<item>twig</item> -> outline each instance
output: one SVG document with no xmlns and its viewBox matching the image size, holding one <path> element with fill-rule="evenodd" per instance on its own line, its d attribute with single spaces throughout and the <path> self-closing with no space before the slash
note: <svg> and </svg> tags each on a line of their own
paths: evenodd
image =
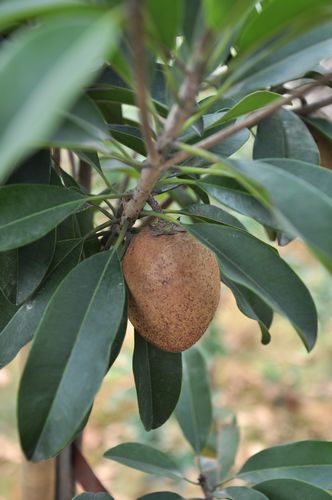
<svg viewBox="0 0 332 500">
<path fill-rule="evenodd" d="M 212 500 L 212 493 L 209 487 L 207 479 L 205 475 L 201 473 L 198 478 L 198 481 L 204 494 L 206 500 Z"/>
<path fill-rule="evenodd" d="M 193 145 L 195 148 L 208 149 L 222 142 L 241 130 L 245 128 L 250 128 L 256 125 L 261 121 L 287 104 L 291 103 L 294 99 L 299 98 L 309 93 L 312 89 L 325 83 L 331 78 L 332 72 L 312 83 L 307 84 L 296 91 L 290 96 L 281 98 L 275 101 L 271 104 L 259 110 L 252 113 L 246 118 L 238 122 L 233 125 L 219 131 Z M 186 151 L 182 151 L 176 154 L 163 164 L 163 171 L 164 171 L 177 164 L 178 164 L 192 156 L 193 155 Z"/>
<path fill-rule="evenodd" d="M 141 119 L 140 128 L 145 141 L 149 161 L 152 166 L 159 164 L 159 155 L 153 140 L 150 124 L 149 113 L 147 102 L 148 97 L 146 88 L 145 67 L 145 54 L 143 42 L 144 38 L 143 25 L 143 15 L 142 8 L 143 4 L 141 0 L 130 0 L 129 5 L 129 12 L 131 24 L 132 46 L 133 56 L 134 79 L 136 87 L 136 104 L 140 111 Z"/>
<path fill-rule="evenodd" d="M 331 104 L 332 104 L 332 95 L 330 95 L 317 101 L 313 102 L 309 104 L 306 104 L 295 110 L 293 111 L 297 113 L 297 114 L 304 115 L 308 115 L 314 112 Z"/>
</svg>

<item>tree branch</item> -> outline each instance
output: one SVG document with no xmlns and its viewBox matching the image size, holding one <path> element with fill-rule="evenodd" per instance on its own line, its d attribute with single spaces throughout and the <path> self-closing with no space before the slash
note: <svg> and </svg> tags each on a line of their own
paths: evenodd
<svg viewBox="0 0 332 500">
<path fill-rule="evenodd" d="M 148 160 L 152 166 L 158 165 L 159 161 L 159 155 L 153 139 L 150 123 L 149 113 L 147 105 L 148 97 L 146 88 L 145 65 L 144 35 L 143 24 L 143 2 L 140 0 L 130 0 L 129 5 L 129 10 L 131 29 L 134 75 L 136 103 L 140 113 L 141 122 L 140 125 L 141 131 L 146 145 Z"/>
<path fill-rule="evenodd" d="M 173 142 L 178 136 L 186 119 L 190 116 L 194 108 L 195 102 L 204 73 L 208 50 L 212 39 L 210 32 L 204 33 L 197 46 L 186 76 L 180 88 L 178 102 L 173 105 L 165 122 L 163 130 L 157 141 L 157 149 L 159 157 L 159 164 L 146 163 L 143 168 L 137 185 L 130 200 L 124 201 L 121 221 L 121 225 L 127 221 L 130 224 L 134 223 L 148 198 L 154 186 L 161 174 L 165 170 L 164 165 L 166 159 L 167 153 Z"/>
<path fill-rule="evenodd" d="M 326 96 L 326 97 L 316 101 L 309 104 L 306 104 L 302 106 L 295 110 L 296 113 L 300 115 L 308 115 L 314 112 L 331 104 L 332 104 L 332 94 L 328 96 Z"/>
</svg>

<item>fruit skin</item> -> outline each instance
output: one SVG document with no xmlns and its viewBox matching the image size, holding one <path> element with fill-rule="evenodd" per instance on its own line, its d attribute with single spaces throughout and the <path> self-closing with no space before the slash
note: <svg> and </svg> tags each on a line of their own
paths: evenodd
<svg viewBox="0 0 332 500">
<path fill-rule="evenodd" d="M 123 271 L 129 290 L 129 318 L 136 329 L 146 340 L 160 349 L 172 352 L 181 352 L 196 343 L 206 330 L 215 313 L 220 297 L 220 275 L 217 260 L 214 254 L 184 230 L 173 230 L 169 232 L 160 230 L 160 226 L 149 226 L 136 235 L 130 243 L 123 261 Z"/>
</svg>

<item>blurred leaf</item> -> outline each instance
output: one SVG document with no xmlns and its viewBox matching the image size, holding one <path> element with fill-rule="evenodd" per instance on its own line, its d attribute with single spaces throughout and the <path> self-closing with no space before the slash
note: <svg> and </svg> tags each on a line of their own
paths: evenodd
<svg viewBox="0 0 332 500">
<path fill-rule="evenodd" d="M 0 291 L 0 346 L 1 344 L 1 331 L 6 325 L 17 311 L 17 307 L 8 301 L 7 299 L 1 290 Z"/>
<path fill-rule="evenodd" d="M 127 125 L 110 125 L 109 128 L 113 137 L 118 141 L 124 145 L 128 147 L 134 151 L 144 156 L 146 155 L 146 151 L 144 142 L 139 128 Z"/>
<path fill-rule="evenodd" d="M 184 5 L 183 24 L 184 43 L 187 43 L 190 47 L 195 40 L 195 35 L 197 34 L 197 30 L 203 26 L 202 18 L 201 13 L 201 0 L 183 0 Z"/>
<path fill-rule="evenodd" d="M 94 150 L 102 152 L 106 154 L 110 154 L 110 147 L 104 142 L 110 140 L 110 135 L 108 131 L 107 125 L 101 113 L 93 101 L 86 96 L 83 96 L 70 111 L 61 113 L 61 117 L 65 117 L 65 121 L 61 125 L 53 136 L 47 142 L 48 146 L 72 149 Z"/>
<path fill-rule="evenodd" d="M 24 345 L 31 340 L 37 330 L 47 305 L 58 286 L 66 275 L 78 262 L 81 255 L 81 240 L 71 240 L 57 243 L 54 257 L 47 277 L 45 281 L 34 297 L 26 303 L 22 305 L 6 324 L 0 333 L 0 368 L 9 363 L 17 354 Z"/>
<path fill-rule="evenodd" d="M 234 282 L 228 278 L 223 269 L 221 269 L 221 276 L 222 280 L 232 291 L 236 300 L 238 308 L 243 314 L 252 319 L 257 321 L 260 327 L 262 334 L 262 343 L 265 344 L 269 343 L 271 338 L 269 331 L 273 318 L 273 311 L 263 300 L 251 290 L 239 284 Z"/>
<path fill-rule="evenodd" d="M 182 475 L 175 462 L 166 454 L 152 447 L 138 443 L 124 443 L 110 449 L 103 455 L 109 459 L 146 473 L 172 478 L 182 478 Z"/>
<path fill-rule="evenodd" d="M 38 151 L 29 157 L 19 164 L 18 168 L 14 171 L 8 179 L 7 184 L 29 183 L 38 184 L 50 184 L 51 164 L 51 155 L 49 150 L 44 149 Z"/>
<path fill-rule="evenodd" d="M 209 151 L 221 156 L 225 157 L 229 157 L 237 151 L 249 140 L 250 134 L 248 129 L 243 129 L 216 145 L 209 148 Z M 186 141 L 190 144 L 194 144 L 199 139 L 204 139 L 217 132 L 227 126 L 223 124 L 221 125 L 214 126 L 214 119 L 211 126 L 210 118 L 213 118 L 209 115 L 205 115 L 203 118 L 204 122 L 204 133 L 201 137 L 192 134 L 189 138 L 186 138 Z M 209 163 L 206 160 L 200 159 L 199 160 L 195 159 L 194 164 L 205 164 Z M 218 113 L 216 118 L 216 122 L 220 114 Z"/>
<path fill-rule="evenodd" d="M 125 304 L 123 310 L 122 319 L 112 345 L 109 359 L 108 370 L 110 369 L 116 360 L 121 350 L 125 336 L 127 328 L 128 318 L 128 306 L 127 295 L 126 297 Z"/>
<path fill-rule="evenodd" d="M 269 500 L 302 500 L 306 499 L 315 500 L 331 500 L 331 496 L 329 492 L 305 482 L 291 479 L 275 479 L 255 485 L 254 489 L 258 490 L 268 496 Z"/>
<path fill-rule="evenodd" d="M 176 493 L 165 491 L 159 491 L 161 492 L 156 492 L 145 495 L 138 498 L 137 500 L 184 500 L 184 498 Z"/>
<path fill-rule="evenodd" d="M 102 171 L 101 170 L 101 167 L 99 158 L 97 153 L 93 152 L 78 151 L 77 153 L 76 153 L 78 157 L 93 168 L 98 172 Z"/>
<path fill-rule="evenodd" d="M 281 109 L 270 116 L 258 124 L 253 153 L 253 159 L 268 158 L 288 158 L 306 161 L 315 164 L 319 164 L 320 157 L 318 148 L 311 134 L 301 119 L 289 110 Z"/>
<path fill-rule="evenodd" d="M 116 257 L 112 257 L 112 252 L 104 252 L 91 257 L 72 270 L 62 282 L 51 299 L 40 325 L 22 376 L 19 392 L 18 411 L 19 430 L 23 450 L 28 458 L 36 462 L 55 455 L 69 443 L 77 429 L 77 424 L 85 415 L 89 409 L 108 367 L 111 348 L 116 334 L 120 326 L 125 299 L 125 289 L 120 264 Z M 59 329 L 59 314 L 61 318 L 61 329 Z"/>
<path fill-rule="evenodd" d="M 55 186 L 26 184 L 20 184 L 0 187 L 0 251 L 5 251 L 25 245 L 34 241 L 42 237 L 61 222 L 70 214 L 82 206 L 85 202 L 85 198 L 76 192 Z"/>
<path fill-rule="evenodd" d="M 246 189 L 236 180 L 226 176 L 212 176 L 208 175 L 201 178 L 198 184 L 217 201 L 241 214 L 254 218 L 259 222 L 272 228 L 276 227 L 276 220 L 270 211 Z"/>
<path fill-rule="evenodd" d="M 228 30 L 234 30 L 238 22 L 245 18 L 247 14 L 255 4 L 257 0 L 203 0 L 203 7 L 205 11 L 206 21 L 208 26 L 220 32 Z"/>
<path fill-rule="evenodd" d="M 328 139 L 332 142 L 332 125 L 331 121 L 328 120 L 323 118 L 314 117 L 308 116 L 310 117 L 304 117 L 305 122 L 312 126 L 313 127 Z"/>
<path fill-rule="evenodd" d="M 197 454 L 201 452 L 205 446 L 212 423 L 212 405 L 210 393 L 210 388 L 205 360 L 200 352 L 195 346 L 183 352 L 183 376 L 181 393 L 179 401 L 175 411 L 175 414 L 184 435 Z"/>
<path fill-rule="evenodd" d="M 181 390 L 182 368 L 181 353 L 174 353 L 163 351 L 149 343 L 136 331 L 135 334 L 135 345 L 133 359 L 133 369 L 140 415 L 143 424 L 146 430 L 156 429 L 166 422 L 174 410 L 179 398 Z"/>
<path fill-rule="evenodd" d="M 272 447 L 264 450 L 250 457 L 239 471 L 238 477 L 253 484 L 273 479 L 293 479 L 302 480 L 327 489 L 332 489 L 332 442 L 324 441 L 304 441 Z"/>
<path fill-rule="evenodd" d="M 191 217 L 213 222 L 229 225 L 236 227 L 240 229 L 246 229 L 240 221 L 235 217 L 229 213 L 218 207 L 213 205 L 204 204 L 202 203 L 190 205 L 181 210 L 176 212 Z"/>
<path fill-rule="evenodd" d="M 287 234 L 294 236 L 300 236 L 327 268 L 332 272 L 332 233 L 331 229 L 332 211 L 332 172 L 325 168 L 294 160 L 271 159 L 263 161 L 235 161 L 233 165 L 236 170 L 249 179 L 259 183 L 265 188 L 270 197 L 269 201 L 276 218 Z"/>
<path fill-rule="evenodd" d="M 233 418 L 231 422 L 223 422 L 218 429 L 217 440 L 217 454 L 219 466 L 219 482 L 223 481 L 226 478 L 234 464 L 240 441 L 240 432 L 237 423 L 236 418 Z"/>
<path fill-rule="evenodd" d="M 247 95 L 249 92 L 257 89 L 280 84 L 301 77 L 315 66 L 319 60 L 331 56 L 332 28 L 332 23 L 328 22 L 319 26 L 293 41 L 280 48 L 273 50 L 268 50 L 264 49 L 262 53 L 254 54 L 248 61 L 240 60 L 234 63 L 235 69 L 234 74 L 229 77 L 230 81 L 239 80 L 236 84 L 232 86 L 226 93 L 227 96 L 235 95 L 238 97 Z M 279 2 L 272 2 L 276 4 Z"/>
<path fill-rule="evenodd" d="M 114 500 L 114 498 L 108 494 L 106 493 L 101 493 L 83 493 L 79 495 L 75 496 L 73 500 Z"/>
<path fill-rule="evenodd" d="M 170 49 L 172 49 L 175 43 L 177 34 L 179 34 L 182 15 L 183 0 L 172 0 L 171 5 L 169 0 L 158 0 L 158 3 L 154 0 L 145 0 L 145 8 L 151 21 L 154 36 L 164 45 Z"/>
<path fill-rule="evenodd" d="M 225 498 L 233 500 L 269 500 L 269 498 L 262 493 L 246 487 L 233 487 L 225 488 L 219 497 L 216 493 L 214 496 L 216 498 Z"/>
<path fill-rule="evenodd" d="M 6 179 L 15 166 L 32 148 L 36 142 L 44 140 L 52 134 L 59 123 L 59 109 L 67 109 L 78 96 L 83 86 L 93 79 L 94 75 L 93 71 L 97 69 L 96 61 L 103 59 L 115 45 L 117 37 L 116 23 L 118 16 L 111 12 L 104 15 L 78 15 L 67 17 L 55 18 L 28 29 L 22 29 L 11 42 L 5 45 L 0 54 L 0 94 L 7 97 L 3 103 L 0 122 L 0 146 L 2 153 L 0 180 Z M 18 78 L 18 75 L 29 75 L 29 78 Z"/>
<path fill-rule="evenodd" d="M 206 223 L 185 225 L 186 229 L 215 253 L 220 261 L 221 268 L 231 280 L 251 290 L 272 308 L 288 318 L 300 336 L 307 350 L 311 350 L 315 343 L 317 335 L 317 315 L 314 303 L 308 290 L 291 268 L 279 256 L 275 249 L 246 232 L 237 229 L 233 227 Z"/>
<path fill-rule="evenodd" d="M 16 23 L 21 20 L 35 16 L 38 16 L 46 14 L 51 14 L 59 12 L 62 13 L 70 11 L 77 13 L 88 10 L 96 10 L 101 8 L 96 5 L 92 5 L 88 0 L 1 0 L 0 27 L 2 29 Z"/>
</svg>

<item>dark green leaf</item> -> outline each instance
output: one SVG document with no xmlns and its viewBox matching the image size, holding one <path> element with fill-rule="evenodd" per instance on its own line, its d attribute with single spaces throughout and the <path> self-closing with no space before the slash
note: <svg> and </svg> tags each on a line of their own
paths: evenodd
<svg viewBox="0 0 332 500">
<path fill-rule="evenodd" d="M 112 345 L 111 350 L 108 368 L 108 370 L 110 369 L 116 360 L 121 350 L 125 336 L 127 328 L 128 318 L 128 311 L 127 296 L 126 299 L 123 311 L 122 319 Z"/>
<path fill-rule="evenodd" d="M 29 183 L 38 184 L 50 184 L 51 162 L 51 156 L 49 150 L 41 150 L 36 153 L 28 158 L 22 163 L 18 167 L 7 180 L 7 184 Z"/>
<path fill-rule="evenodd" d="M 146 155 L 146 151 L 143 139 L 141 134 L 139 128 L 134 127 L 126 125 L 110 125 L 111 135 L 118 141 L 124 145 L 128 147 L 134 151 L 144 156 Z"/>
<path fill-rule="evenodd" d="M 175 462 L 166 454 L 150 446 L 137 443 L 124 443 L 112 448 L 106 452 L 104 456 L 109 459 L 125 465 L 132 468 L 151 474 L 172 478 L 182 478 L 182 475 Z"/>
<path fill-rule="evenodd" d="M 312 126 L 313 127 L 329 140 L 332 141 L 332 125 L 331 121 L 327 120 L 327 119 L 315 117 L 309 117 L 311 116 L 307 117 L 304 117 L 305 122 Z"/>
<path fill-rule="evenodd" d="M 156 429 L 166 422 L 174 410 L 179 398 L 181 389 L 182 369 L 181 353 L 172 353 L 160 350 L 143 339 L 138 332 L 135 332 L 135 345 L 133 359 L 133 369 L 140 415 L 143 424 L 146 430 Z"/>
<path fill-rule="evenodd" d="M 196 347 L 193 347 L 183 353 L 183 377 L 181 393 L 179 401 L 175 411 L 175 415 L 186 438 L 196 452 L 199 453 L 204 449 L 212 424 L 212 406 L 210 393 L 210 389 L 205 361 L 201 353 Z"/>
<path fill-rule="evenodd" d="M 228 278 L 237 283 L 250 289 L 272 308 L 287 317 L 299 334 L 307 349 L 311 350 L 315 343 L 317 335 L 317 315 L 314 303 L 309 292 L 302 282 L 294 272 L 279 256 L 275 249 L 246 232 L 237 229 L 232 227 L 205 223 L 186 225 L 187 230 L 214 252 L 220 260 L 221 271 L 223 268 Z"/>
<path fill-rule="evenodd" d="M 202 219 L 207 221 L 220 223 L 237 227 L 240 229 L 246 229 L 240 221 L 235 217 L 229 213 L 218 207 L 211 205 L 202 203 L 198 204 L 190 205 L 178 212 L 178 213 L 189 216 L 195 218 Z"/>
<path fill-rule="evenodd" d="M 0 63 L 0 94 L 6 96 L 5 107 L 3 102 L 0 123 L 0 134 L 1 164 L 0 181 L 6 179 L 15 166 L 33 147 L 37 142 L 46 140 L 54 131 L 60 120 L 59 109 L 65 109 L 71 106 L 81 91 L 82 87 L 94 78 L 94 72 L 98 67 L 95 62 L 103 59 L 115 45 L 117 37 L 116 21 L 119 17 L 112 12 L 102 15 L 78 15 L 51 19 L 44 23 L 20 31 L 12 42 L 5 45 L 1 52 Z M 18 75 L 29 75 L 29 78 L 18 78 Z"/>
<path fill-rule="evenodd" d="M 5 251 L 25 245 L 34 241 L 42 237 L 61 222 L 71 213 L 78 209 L 84 204 L 85 200 L 81 195 L 73 191 L 54 186 L 48 186 L 21 184 L 0 187 L 0 251 Z"/>
<path fill-rule="evenodd" d="M 230 288 L 233 293 L 240 311 L 248 317 L 258 322 L 262 333 L 262 343 L 266 344 L 270 342 L 270 335 L 269 331 L 273 318 L 273 311 L 264 301 L 251 290 L 229 279 L 225 274 L 224 270 L 222 270 L 221 276 L 224 283 Z"/>
<path fill-rule="evenodd" d="M 245 18 L 255 4 L 255 0 L 203 0 L 203 6 L 205 11 L 206 19 L 208 26 L 219 32 L 230 31 L 234 30 L 239 22 Z"/>
<path fill-rule="evenodd" d="M 31 340 L 37 330 L 47 305 L 56 289 L 66 275 L 78 262 L 81 255 L 82 247 L 81 240 L 70 240 L 63 242 L 59 242 L 56 247 L 55 254 L 47 278 L 42 286 L 31 300 L 21 306 L 4 327 L 0 333 L 0 368 L 9 363 L 17 354 L 24 345 Z"/>
<path fill-rule="evenodd" d="M 253 218 L 270 227 L 276 227 L 276 222 L 271 212 L 247 190 L 237 181 L 229 177 L 223 176 L 205 176 L 199 181 L 199 185 L 215 199 L 224 205 L 242 214 Z"/>
<path fill-rule="evenodd" d="M 332 172 L 325 168 L 294 160 L 274 160 L 260 161 L 235 161 L 233 167 L 247 178 L 259 183 L 265 188 L 270 197 L 271 208 L 274 212 L 276 218 L 287 234 L 294 236 L 300 236 L 305 242 L 316 254 L 331 272 L 332 270 L 332 233 L 331 229 L 332 211 Z"/>
<path fill-rule="evenodd" d="M 309 483 L 290 479 L 273 479 L 275 480 L 266 481 L 255 486 L 255 489 L 265 494 L 269 500 L 302 500 L 306 499 L 311 500 L 331 500 L 331 496 L 328 492 Z"/>
<path fill-rule="evenodd" d="M 10 320 L 16 312 L 17 311 L 17 307 L 8 301 L 4 294 L 3 294 L 1 290 L 0 291 L 0 346 L 1 344 L 1 332 L 2 330 Z"/>
<path fill-rule="evenodd" d="M 293 479 L 302 480 L 327 489 L 332 489 L 332 442 L 322 441 L 303 441 L 269 448 L 262 451 L 249 458 L 238 473 L 238 477 L 244 480 L 254 484 L 272 479 Z"/>
<path fill-rule="evenodd" d="M 125 288 L 119 260 L 109 252 L 104 252 L 93 256 L 83 262 L 68 274 L 56 291 L 51 300 L 40 324 L 24 370 L 19 390 L 18 409 L 19 428 L 22 447 L 27 457 L 34 461 L 42 460 L 56 454 L 67 445 L 77 430 L 77 423 L 83 419 L 90 407 L 108 366 L 112 344 L 121 322 L 125 299 Z"/>
<path fill-rule="evenodd" d="M 215 494 L 215 498 L 225 498 L 233 500 L 269 500 L 269 498 L 262 493 L 245 487 L 229 487 L 224 490 L 219 496 Z"/>
<path fill-rule="evenodd" d="M 145 495 L 138 498 L 137 500 L 184 500 L 184 498 L 176 493 L 165 491 L 159 491 L 161 492 L 156 492 Z"/>
<path fill-rule="evenodd" d="M 170 5 L 168 0 L 158 0 L 158 3 L 154 0 L 145 0 L 145 7 L 151 21 L 154 36 L 159 39 L 162 44 L 171 49 L 175 45 L 176 36 L 179 32 L 182 15 L 183 0 L 172 0 L 172 4 Z"/>
<path fill-rule="evenodd" d="M 257 159 L 264 158 L 290 158 L 305 161 L 319 165 L 319 150 L 311 134 L 301 119 L 289 110 L 281 109 L 258 124 L 253 153 L 253 158 Z"/>
</svg>

